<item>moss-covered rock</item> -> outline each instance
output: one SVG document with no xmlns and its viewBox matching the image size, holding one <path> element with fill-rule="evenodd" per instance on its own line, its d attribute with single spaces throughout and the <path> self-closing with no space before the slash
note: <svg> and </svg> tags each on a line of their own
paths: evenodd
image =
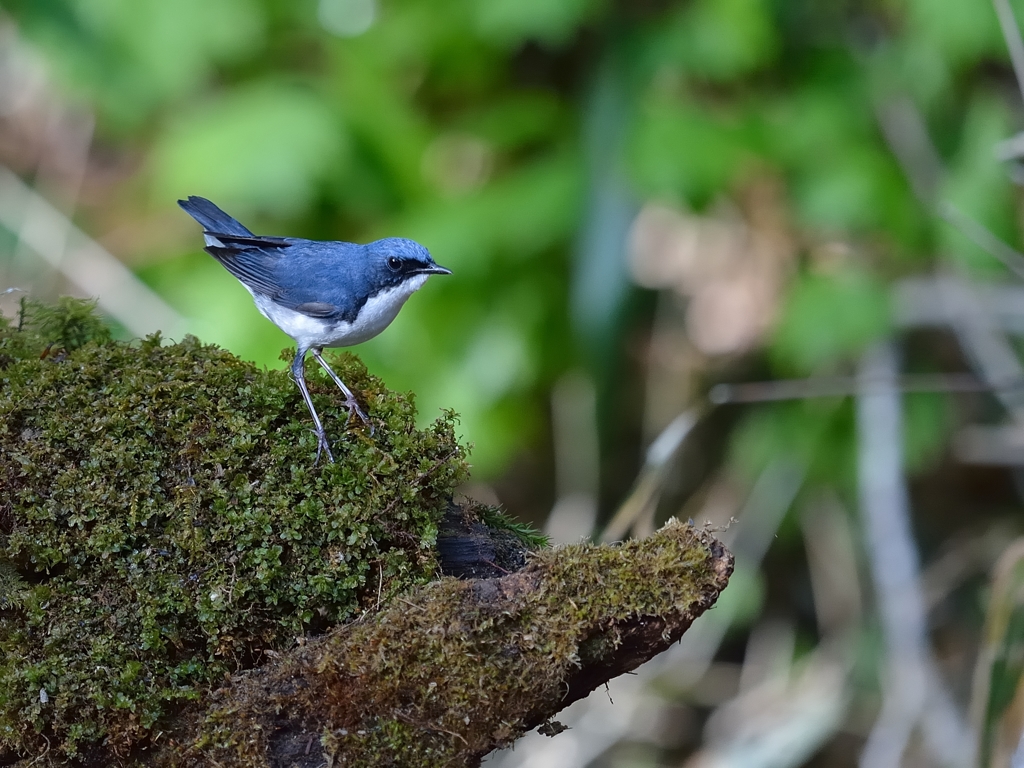
<svg viewBox="0 0 1024 768">
<path fill-rule="evenodd" d="M 373 434 L 347 421 L 339 391 L 319 370 L 306 374 L 338 462 L 315 465 L 316 442 L 297 388 L 285 372 L 263 370 L 191 337 L 167 346 L 156 336 L 134 344 L 116 342 L 80 302 L 65 301 L 55 309 L 28 304 L 15 322 L 0 321 L 0 755 L 49 753 L 51 759 L 86 754 L 97 744 L 122 755 L 153 733 L 167 715 L 223 677 L 295 645 L 296 640 L 342 622 L 398 590 L 430 578 L 436 571 L 433 541 L 450 492 L 468 475 L 464 451 L 456 440 L 451 412 L 425 430 L 415 429 L 413 398 L 386 390 L 352 355 L 340 355 L 331 362 L 365 405 L 376 428 Z"/>
</svg>

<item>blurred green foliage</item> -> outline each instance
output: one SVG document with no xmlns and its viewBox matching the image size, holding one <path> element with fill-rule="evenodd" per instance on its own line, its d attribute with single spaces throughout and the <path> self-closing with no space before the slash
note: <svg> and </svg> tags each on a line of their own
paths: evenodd
<svg viewBox="0 0 1024 768">
<path fill-rule="evenodd" d="M 852 376 L 864 348 L 896 333 L 892 284 L 903 276 L 946 270 L 984 280 L 1005 278 L 1004 267 L 934 212 L 946 200 L 1014 247 L 1021 244 L 1021 197 L 992 148 L 1020 128 L 1020 97 L 991 4 L 971 0 L 451 0 L 6 0 L 2 7 L 42 55 L 68 100 L 96 113 L 96 155 L 123 159 L 118 184 L 88 186 L 78 219 L 98 236 L 130 225 L 158 233 L 118 251 L 143 279 L 192 320 L 195 335 L 272 368 L 289 339 L 258 315 L 247 292 L 200 249 L 200 232 L 173 204 L 188 194 L 208 195 L 256 232 L 359 241 L 399 235 L 421 240 L 455 276 L 429 282 L 386 332 L 356 352 L 392 389 L 415 391 L 422 425 L 447 407 L 459 412 L 478 480 L 500 477 L 517 458 L 547 464 L 550 384 L 567 371 L 589 365 L 601 400 L 603 508 L 619 503 L 639 465 L 642 415 L 650 338 L 651 302 L 626 285 L 621 223 L 651 200 L 690 214 L 757 219 L 752 188 L 778 189 L 778 228 L 791 251 L 779 273 L 781 300 L 769 329 L 741 358 L 685 355 L 697 372 L 684 388 L 702 394 L 705 379 Z M 807 470 L 800 508 L 825 486 L 854 508 L 856 501 L 856 411 L 849 397 L 756 405 L 741 412 L 730 437 L 730 475 L 753 482 L 771 462 L 787 457 Z M 923 474 L 945 455 L 957 419 L 992 421 L 997 404 L 973 402 L 958 413 L 946 396 L 919 394 L 904 397 L 905 468 Z M 940 482 L 915 502 L 914 527 L 924 548 L 956 541 L 977 519 L 984 476 L 967 504 Z M 778 585 L 777 574 L 741 569 L 719 608 L 739 624 L 754 621 Z M 941 372 L 969 362 L 950 333 L 940 341 L 901 337 L 906 370 Z M 797 514 L 784 523 L 764 569 L 800 562 Z M 857 679 L 873 708 L 882 640 L 869 632 Z M 886 121 L 908 104 L 919 115 L 922 137 Z M 900 159 L 889 142 L 897 129 L 918 151 Z M 802 597 L 785 594 L 785 611 L 799 611 Z M 957 633 L 974 621 L 966 610 L 957 614 Z M 2 568 L 0 589 L 21 589 Z M 1024 20 L 1024 0 L 1010 0 L 1019 20 Z"/>
<path fill-rule="evenodd" d="M 440 5 L 423 0 L 182 0 L 7 0 L 6 10 L 43 53 L 59 83 L 97 112 L 99 143 L 136 152 L 142 164 L 117 192 L 127 216 L 170 216 L 176 196 L 206 194 L 258 232 L 360 240 L 392 235 L 419 238 L 456 277 L 428 284 L 384 335 L 360 348 L 359 355 L 393 386 L 416 391 L 425 420 L 447 406 L 459 411 L 480 477 L 498 475 L 516 453 L 542 439 L 548 384 L 564 370 L 587 363 L 569 304 L 572 252 L 581 260 L 592 179 L 579 146 L 599 111 L 583 108 L 602 66 L 614 68 L 629 94 L 621 103 L 626 131 L 608 164 L 624 171 L 636 201 L 654 198 L 699 211 L 735 194 L 753 177 L 781 179 L 799 238 L 798 270 L 767 353 L 777 375 L 841 371 L 866 344 L 890 332 L 887 284 L 893 278 L 949 256 L 985 274 L 1000 268 L 918 201 L 879 128 L 879 114 L 892 99 L 909 98 L 920 109 L 947 171 L 938 191 L 1008 241 L 1018 240 L 1014 188 L 990 154 L 993 143 L 1011 134 L 1004 46 L 992 8 L 969 0 L 873 0 L 821 3 L 810 0 L 702 0 L 632 4 L 598 0 L 460 0 Z M 287 338 L 259 317 L 247 293 L 199 250 L 199 234 L 179 220 L 175 236 L 128 254 L 142 277 L 194 321 L 196 333 L 260 363 L 275 365 Z M 834 238 L 855 245 L 846 263 L 821 269 L 814 248 Z M 612 347 L 637 316 L 608 310 L 621 327 L 596 329 Z M 923 442 L 912 421 L 908 441 Z M 610 398 L 622 388 L 601 386 Z"/>
<path fill-rule="evenodd" d="M 156 196 L 172 200 L 181 189 L 204 189 L 212 199 L 237 201 L 242 207 L 263 208 L 285 215 L 301 213 L 311 204 L 316 184 L 344 171 L 343 152 L 345 135 L 338 130 L 336 118 L 320 99 L 303 89 L 283 84 L 266 83 L 237 89 L 211 103 L 202 105 L 170 126 L 167 133 L 155 147 L 152 161 Z"/>
<path fill-rule="evenodd" d="M 785 309 L 776 330 L 772 351 L 779 371 L 799 375 L 806 375 L 833 367 L 855 350 L 884 335 L 889 328 L 889 299 L 886 287 L 859 270 L 849 270 L 835 275 L 808 274 L 800 276 L 791 287 Z"/>
</svg>

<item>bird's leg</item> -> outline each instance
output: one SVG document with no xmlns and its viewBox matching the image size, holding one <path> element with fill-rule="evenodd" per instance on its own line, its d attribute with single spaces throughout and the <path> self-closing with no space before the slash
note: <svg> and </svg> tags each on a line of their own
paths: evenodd
<svg viewBox="0 0 1024 768">
<path fill-rule="evenodd" d="M 335 372 L 331 369 L 325 360 L 322 355 L 322 347 L 313 347 L 311 350 L 314 357 L 328 374 L 341 389 L 347 398 L 345 404 L 349 413 L 349 421 L 353 412 L 366 424 L 371 427 L 371 434 L 373 429 L 368 417 L 359 405 L 354 395 Z"/>
<path fill-rule="evenodd" d="M 304 400 L 310 412 L 315 425 L 315 431 L 318 441 L 316 463 L 319 460 L 321 453 L 325 451 L 330 461 L 334 464 L 334 458 L 329 445 L 324 428 L 314 406 L 305 381 L 304 372 L 304 357 L 307 349 L 300 347 L 293 361 L 291 368 L 294 379 L 299 387 Z"/>
</svg>

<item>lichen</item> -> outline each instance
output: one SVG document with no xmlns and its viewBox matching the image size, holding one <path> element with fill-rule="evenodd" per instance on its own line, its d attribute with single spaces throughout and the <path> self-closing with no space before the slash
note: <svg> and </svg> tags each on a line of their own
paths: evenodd
<svg viewBox="0 0 1024 768">
<path fill-rule="evenodd" d="M 389 391 L 349 353 L 335 357 L 331 363 L 368 409 L 375 431 L 348 424 L 335 384 L 312 368 L 306 375 L 338 462 L 315 465 L 316 443 L 298 389 L 283 371 L 263 370 L 191 337 L 166 345 L 157 334 L 137 343 L 115 342 L 85 304 L 68 299 L 53 309 L 29 302 L 16 322 L 0 319 L 0 756 L 47 754 L 51 763 L 101 749 L 126 756 L 186 702 L 198 699 L 225 675 L 259 663 L 435 574 L 434 535 L 452 490 L 468 476 L 465 455 L 454 434 L 454 414 L 446 413 L 425 431 L 415 428 L 413 398 Z"/>
</svg>

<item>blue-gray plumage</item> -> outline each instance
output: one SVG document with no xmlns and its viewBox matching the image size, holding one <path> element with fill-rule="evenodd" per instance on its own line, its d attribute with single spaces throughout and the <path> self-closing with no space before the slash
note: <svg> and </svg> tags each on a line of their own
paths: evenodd
<svg viewBox="0 0 1024 768">
<path fill-rule="evenodd" d="M 363 245 L 292 238 L 257 236 L 205 198 L 192 196 L 177 203 L 204 227 L 205 249 L 249 290 L 259 311 L 296 341 L 297 351 L 291 369 L 313 419 L 318 440 L 317 458 L 323 450 L 334 461 L 320 418 L 315 410 L 304 377 L 304 356 L 309 351 L 345 394 L 350 417 L 354 411 L 367 425 L 370 421 L 349 389 L 322 358 L 322 348 L 356 345 L 377 335 L 391 323 L 407 299 L 424 284 L 430 274 L 451 274 L 447 269 L 436 264 L 425 247 L 408 239 L 388 238 Z"/>
</svg>

